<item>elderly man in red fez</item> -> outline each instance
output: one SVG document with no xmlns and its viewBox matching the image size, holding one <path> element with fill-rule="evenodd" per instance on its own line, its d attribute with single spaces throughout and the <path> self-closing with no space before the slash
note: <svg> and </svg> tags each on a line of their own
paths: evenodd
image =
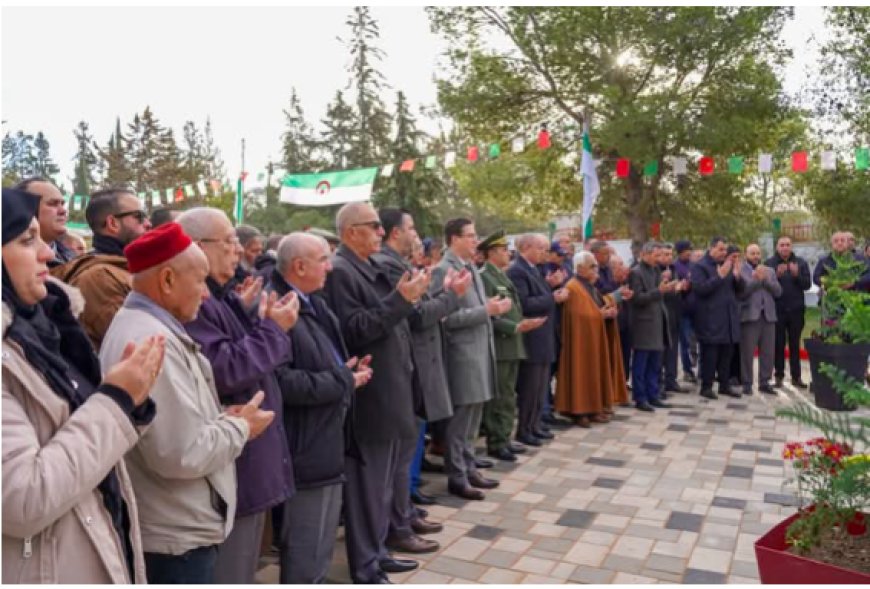
<svg viewBox="0 0 870 589">
<path fill-rule="evenodd" d="M 216 394 L 211 366 L 183 326 L 195 319 L 208 291 L 205 283 L 209 270 L 206 256 L 177 223 L 170 222 L 130 243 L 124 251 L 132 278 L 132 290 L 106 332 L 100 354 L 104 367 L 117 363 L 128 340 L 141 341 L 152 335 L 165 335 L 166 347 L 164 365 L 151 391 L 158 410 L 152 426 L 125 458 L 138 502 L 148 583 L 209 583 L 213 580 L 218 547 L 231 532 L 236 508 L 236 479 L 234 463 L 248 441 L 260 435 L 275 417 L 273 412 L 258 409 L 263 396 L 260 392 L 246 404 L 222 408 Z"/>
</svg>

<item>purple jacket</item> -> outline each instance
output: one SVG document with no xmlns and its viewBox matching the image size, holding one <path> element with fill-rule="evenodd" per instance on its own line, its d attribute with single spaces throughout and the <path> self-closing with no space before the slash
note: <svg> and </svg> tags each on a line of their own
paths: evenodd
<svg viewBox="0 0 870 589">
<path fill-rule="evenodd" d="M 245 312 L 241 301 L 231 288 L 232 281 L 222 289 L 209 277 L 208 282 L 211 295 L 202 305 L 196 320 L 185 325 L 185 329 L 202 348 L 202 352 L 209 360 L 212 366 L 216 389 L 223 405 L 246 404 L 259 389 L 266 393 L 260 409 L 276 411 L 276 418 L 261 435 L 248 443 L 237 460 L 238 500 L 237 517 L 259 513 L 286 500 L 295 492 L 294 477 L 282 417 L 282 398 L 274 372 L 277 366 L 291 359 L 289 338 L 273 320 L 261 320 Z"/>
</svg>

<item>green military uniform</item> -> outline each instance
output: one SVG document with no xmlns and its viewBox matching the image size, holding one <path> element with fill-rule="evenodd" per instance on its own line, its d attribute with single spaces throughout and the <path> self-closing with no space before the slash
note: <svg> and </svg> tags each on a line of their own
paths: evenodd
<svg viewBox="0 0 870 589">
<path fill-rule="evenodd" d="M 526 358 L 522 334 L 516 332 L 517 325 L 523 318 L 520 301 L 514 285 L 505 273 L 490 262 L 486 262 L 480 274 L 487 297 L 502 295 L 512 300 L 512 306 L 509 313 L 492 318 L 497 364 L 497 379 L 495 395 L 484 405 L 483 423 L 486 434 L 488 451 L 495 451 L 509 446 L 510 436 L 513 430 L 516 411 L 516 384 L 519 366 L 519 361 Z M 502 230 L 490 236 L 479 245 L 479 249 L 485 251 L 494 246 L 508 246 Z"/>
</svg>

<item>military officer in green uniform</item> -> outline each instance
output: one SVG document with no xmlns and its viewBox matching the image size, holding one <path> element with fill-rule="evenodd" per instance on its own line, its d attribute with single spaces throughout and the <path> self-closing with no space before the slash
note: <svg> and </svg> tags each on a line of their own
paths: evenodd
<svg viewBox="0 0 870 589">
<path fill-rule="evenodd" d="M 547 318 L 524 319 L 516 289 L 504 271 L 510 263 L 510 255 L 504 231 L 500 230 L 485 238 L 478 246 L 486 260 L 480 274 L 487 297 L 499 296 L 512 299 L 512 306 L 508 313 L 492 318 L 497 364 L 497 385 L 495 395 L 484 405 L 483 424 L 486 434 L 488 455 L 503 461 L 516 461 L 516 455 L 525 451 L 525 447 L 510 441 L 516 410 L 516 384 L 520 360 L 526 358 L 522 334 L 541 326 Z"/>
</svg>

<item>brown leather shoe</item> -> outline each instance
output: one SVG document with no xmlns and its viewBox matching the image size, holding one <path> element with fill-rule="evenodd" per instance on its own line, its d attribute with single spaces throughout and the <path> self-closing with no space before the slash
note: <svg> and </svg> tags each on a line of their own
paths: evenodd
<svg viewBox="0 0 870 589">
<path fill-rule="evenodd" d="M 468 481 L 471 486 L 481 489 L 492 489 L 498 487 L 500 483 L 498 480 L 485 478 L 478 473 L 468 474 Z"/>
<path fill-rule="evenodd" d="M 419 535 L 422 535 L 438 533 L 443 530 L 443 526 L 441 523 L 431 522 L 421 518 L 416 518 L 411 521 L 411 527 L 414 532 Z"/>
<path fill-rule="evenodd" d="M 434 552 L 438 550 L 440 546 L 438 542 L 422 538 L 415 534 L 399 539 L 388 539 L 386 543 L 386 548 L 392 551 L 405 553 L 418 554 Z"/>
<path fill-rule="evenodd" d="M 590 421 L 594 423 L 598 423 L 602 424 L 609 423 L 610 419 L 605 415 L 603 414 L 600 414 L 593 416 Z"/>
<path fill-rule="evenodd" d="M 483 492 L 468 485 L 462 486 L 448 484 L 448 492 L 461 498 L 469 500 L 482 500 L 486 498 Z"/>
<path fill-rule="evenodd" d="M 579 427 L 584 428 L 590 428 L 591 426 L 590 421 L 588 417 L 584 415 L 585 416 L 578 416 L 574 418 L 574 424 Z"/>
</svg>

